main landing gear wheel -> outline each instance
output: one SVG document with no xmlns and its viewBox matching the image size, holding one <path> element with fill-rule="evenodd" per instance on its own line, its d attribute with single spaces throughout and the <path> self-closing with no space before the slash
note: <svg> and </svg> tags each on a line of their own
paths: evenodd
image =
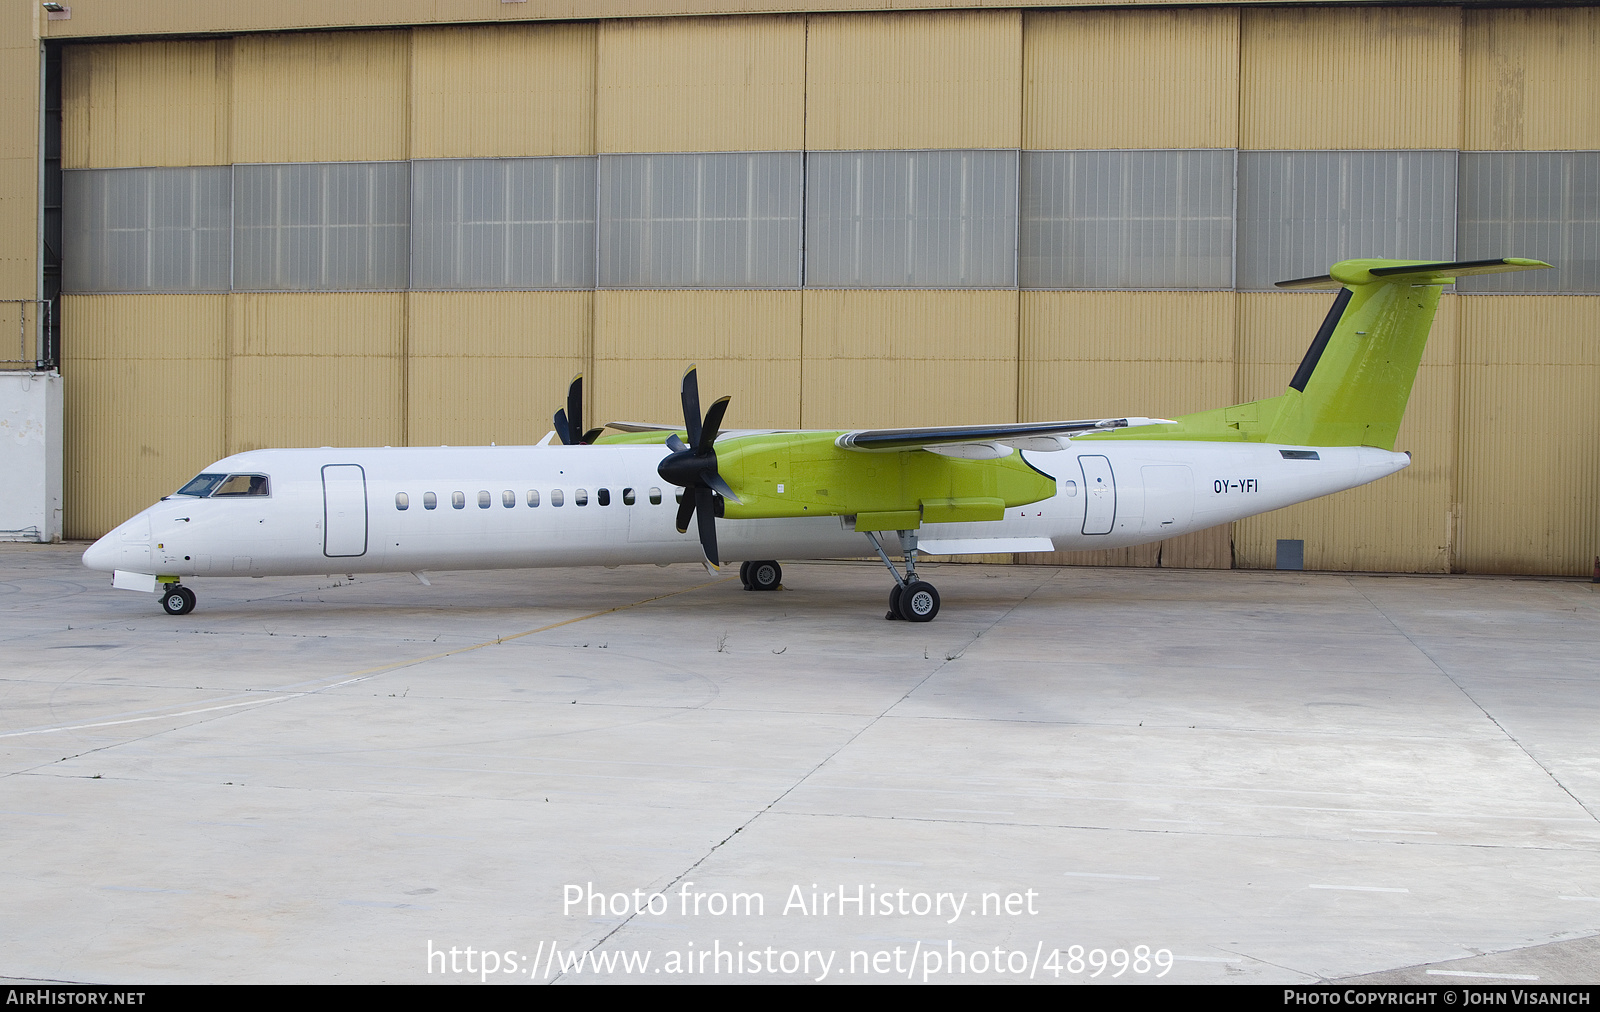
<svg viewBox="0 0 1600 1012">
<path fill-rule="evenodd" d="M 896 587 L 900 592 L 896 603 L 901 617 L 910 622 L 929 622 L 937 615 L 940 605 L 940 599 L 937 591 L 932 585 L 919 580 L 908 584 L 904 588 Z"/>
<path fill-rule="evenodd" d="M 166 585 L 162 593 L 161 600 L 162 607 L 167 614 L 175 616 L 186 615 L 193 611 L 196 603 L 196 597 L 193 591 L 176 584 Z"/>
<path fill-rule="evenodd" d="M 862 531 L 896 581 L 889 594 L 889 609 L 885 616 L 885 620 L 902 620 L 916 622 L 930 622 L 939 612 L 940 602 L 938 593 L 932 585 L 922 582 L 916 573 L 917 536 L 915 530 L 901 530 L 896 532 L 898 536 L 905 570 L 903 577 L 882 546 L 876 532 Z"/>
<path fill-rule="evenodd" d="M 746 562 L 741 566 L 740 577 L 747 590 L 756 591 L 777 591 L 781 585 L 782 571 L 778 562 L 767 560 Z"/>
</svg>

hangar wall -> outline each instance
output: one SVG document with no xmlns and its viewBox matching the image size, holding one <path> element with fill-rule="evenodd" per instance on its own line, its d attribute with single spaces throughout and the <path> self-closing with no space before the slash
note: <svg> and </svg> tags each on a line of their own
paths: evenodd
<svg viewBox="0 0 1600 1012">
<path fill-rule="evenodd" d="M 1247 168 L 1283 153 L 1594 151 L 1600 148 L 1600 102 L 1593 97 L 1600 15 L 1594 8 L 1222 7 L 1181 9 L 985 10 L 621 19 L 68 44 L 63 48 L 65 170 L 181 166 L 250 166 L 706 152 L 1216 152 Z M 643 288 L 601 283 L 566 291 L 395 290 L 76 294 L 64 297 L 68 536 L 97 536 L 224 453 L 268 445 L 518 442 L 540 438 L 572 372 L 588 371 L 594 417 L 675 418 L 677 372 L 697 360 L 705 389 L 732 393 L 736 425 L 839 426 L 1179 413 L 1281 392 L 1327 306 L 1317 296 L 1245 290 L 1230 277 L 1212 290 L 962 287 Z M 1585 574 L 1600 539 L 1600 356 L 1593 341 L 1600 304 L 1591 294 L 1446 295 L 1399 443 L 1417 463 L 1380 484 L 1154 547 L 1025 560 L 1270 568 L 1276 538 L 1304 538 L 1308 568 Z"/>
</svg>

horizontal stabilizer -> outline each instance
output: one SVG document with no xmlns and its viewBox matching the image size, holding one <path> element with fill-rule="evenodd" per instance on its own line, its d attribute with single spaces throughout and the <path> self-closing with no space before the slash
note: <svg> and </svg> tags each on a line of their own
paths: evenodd
<svg viewBox="0 0 1600 1012">
<path fill-rule="evenodd" d="M 1275 287 L 1283 289 L 1303 289 L 1336 288 L 1346 285 L 1365 284 L 1383 281 L 1404 281 L 1414 284 L 1449 284 L 1459 277 L 1551 268 L 1551 264 L 1527 258 L 1499 258 L 1494 259 L 1448 262 L 1405 262 L 1370 260 L 1351 260 L 1335 265 L 1330 274 L 1277 282 Z"/>
<path fill-rule="evenodd" d="M 862 452 L 889 452 L 945 445 L 976 444 L 1050 436 L 1069 436 L 1146 425 L 1169 424 L 1168 420 L 1142 417 L 1029 423 L 859 430 L 842 433 L 834 442 L 840 448 Z"/>
</svg>

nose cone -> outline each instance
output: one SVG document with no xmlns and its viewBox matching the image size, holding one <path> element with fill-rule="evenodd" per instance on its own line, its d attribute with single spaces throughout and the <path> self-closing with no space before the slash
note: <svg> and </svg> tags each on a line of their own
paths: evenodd
<svg viewBox="0 0 1600 1012">
<path fill-rule="evenodd" d="M 113 573 L 120 569 L 135 572 L 150 572 L 151 519 L 147 510 L 133 517 L 100 539 L 83 554 L 83 564 L 88 568 Z"/>
<path fill-rule="evenodd" d="M 118 560 L 119 548 L 115 532 L 96 541 L 84 554 L 82 558 L 83 565 L 90 569 L 107 572 L 114 571 Z"/>
</svg>

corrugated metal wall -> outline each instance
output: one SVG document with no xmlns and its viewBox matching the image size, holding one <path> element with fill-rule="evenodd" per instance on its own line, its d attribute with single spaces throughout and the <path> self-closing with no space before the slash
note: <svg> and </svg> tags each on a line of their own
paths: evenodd
<svg viewBox="0 0 1600 1012">
<path fill-rule="evenodd" d="M 441 158 L 585 155 L 594 154 L 596 27 L 593 23 L 419 29 L 411 34 L 411 158 Z"/>
<path fill-rule="evenodd" d="M 801 406 L 803 426 L 816 427 L 907 426 L 925 424 L 974 424 L 986 421 L 1011 421 L 1017 418 L 1017 293 L 1012 291 L 863 291 L 811 289 L 803 293 L 804 353 Z"/>
<path fill-rule="evenodd" d="M 405 444 L 405 295 L 398 293 L 253 293 L 231 295 L 228 328 L 227 408 L 225 419 L 228 452 L 275 446 L 373 446 Z"/>
<path fill-rule="evenodd" d="M 65 401 L 65 449 L 64 490 L 68 538 L 107 532 L 139 509 L 176 490 L 203 466 L 227 452 L 225 413 L 228 363 L 229 295 L 96 295 L 63 299 L 63 333 L 70 336 L 71 357 L 62 365 L 69 393 Z"/>
<path fill-rule="evenodd" d="M 741 152 L 818 153 L 817 167 L 860 151 L 937 171 L 952 150 L 1016 158 L 1015 152 L 1129 151 L 1111 169 L 1167 172 L 1208 150 L 1271 162 L 1277 152 L 1350 152 L 1358 172 L 1366 152 L 1600 150 L 1600 10 L 1223 7 L 1177 10 L 911 12 L 654 19 L 413 29 L 74 46 L 66 50 L 65 166 L 98 168 L 602 155 L 630 180 L 636 155 L 708 153 L 697 173 Z M 1319 295 L 1224 291 L 1019 291 L 1012 277 L 990 291 L 937 288 L 994 282 L 929 273 L 934 290 L 622 290 L 656 283 L 648 265 L 626 265 L 597 291 L 393 291 L 69 296 L 65 345 L 69 419 L 68 536 L 98 535 L 224 452 L 268 444 L 526 442 L 540 437 L 572 371 L 591 375 L 591 418 L 676 419 L 676 375 L 697 360 L 706 393 L 733 393 L 732 426 L 909 424 L 1147 412 L 1169 415 L 1281 392 L 1328 305 Z M 1156 565 L 1272 565 L 1277 538 L 1305 539 L 1307 566 L 1343 569 L 1584 573 L 1595 550 L 1600 489 L 1593 296 L 1446 296 L 1398 445 L 1416 452 L 1412 468 L 1373 487 L 1164 544 L 1071 560 Z M 32 207 L 0 192 L 0 212 L 32 232 Z M 1105 287 L 1151 285 L 1132 260 Z M 494 264 L 462 280 L 441 272 L 438 287 L 478 287 Z M 0 161 L 0 172 L 36 172 L 32 158 Z M 457 228 L 447 208 L 426 227 Z M 1130 205 L 1109 216 L 1167 213 Z"/>
<path fill-rule="evenodd" d="M 805 147 L 810 150 L 859 150 L 949 148 L 1018 148 L 1021 142 L 1022 18 L 1021 11 L 992 11 L 814 16 L 809 19 L 805 85 Z"/>
<path fill-rule="evenodd" d="M 1594 57 L 1600 49 L 1600 19 L 1593 8 L 1472 10 L 1465 12 L 1465 80 L 1463 148 L 1478 150 L 1547 150 L 1592 149 L 1600 135 L 1600 64 Z"/>
<path fill-rule="evenodd" d="M 67 47 L 64 52 L 63 103 L 75 113 L 63 119 L 63 168 L 221 165 L 229 162 L 231 63 L 234 49 L 232 41 L 207 40 L 195 42 L 155 42 Z"/>
<path fill-rule="evenodd" d="M 1460 300 L 1457 452 L 1459 467 L 1452 532 L 1455 569 L 1467 572 L 1588 574 L 1600 546 L 1600 387 L 1600 304 L 1593 297 L 1504 295 Z M 1465 18 L 1463 148 L 1475 151 L 1559 151 L 1600 149 L 1600 10 L 1582 9 L 1468 11 Z"/>
<path fill-rule="evenodd" d="M 734 18 L 604 21 L 598 30 L 595 135 L 599 153 L 754 151 L 798 151 L 806 145 L 806 19 L 800 17 Z"/>
<path fill-rule="evenodd" d="M 595 308 L 592 381 L 589 386 L 586 426 L 608 419 L 679 422 L 682 418 L 679 378 L 689 362 L 697 363 L 703 408 L 720 395 L 733 396 L 727 427 L 798 427 L 801 423 L 801 292 L 795 291 L 602 291 L 595 293 Z M 539 417 L 546 418 L 560 400 L 548 404 Z"/>
<path fill-rule="evenodd" d="M 35 32 L 43 14 L 36 5 L 17 3 L 0 7 L 0 299 L 35 299 L 39 297 L 39 223 L 41 49 Z M 14 340 L 7 338 L 0 345 L 0 360 L 18 354 Z M 9 324 L 14 323 L 16 306 L 9 306 L 0 315 Z"/>
<path fill-rule="evenodd" d="M 1463 299 L 1460 382 L 1460 472 L 1457 568 L 1473 572 L 1547 572 L 1587 575 L 1600 529 L 1600 357 L 1600 301 L 1588 296 L 1516 296 Z"/>
<path fill-rule="evenodd" d="M 413 445 L 531 444 L 544 437 L 558 392 L 589 363 L 594 295 L 589 292 L 413 292 L 406 295 L 406 443 Z"/>
<path fill-rule="evenodd" d="M 1240 12 L 1240 147 L 1259 150 L 1392 149 L 1453 149 L 1461 146 L 1461 12 L 1459 8 L 1318 8 L 1308 10 L 1287 8 L 1249 9 Z"/>
<path fill-rule="evenodd" d="M 379 161 L 409 158 L 411 32 L 397 32 L 241 36 L 233 41 L 231 100 L 231 162 L 240 163 Z"/>
<path fill-rule="evenodd" d="M 1238 144 L 1239 84 L 1239 11 L 1229 8 L 1139 12 L 1027 12 L 1024 16 L 1024 87 L 1022 147 L 1029 150 L 1235 148 Z"/>
</svg>

